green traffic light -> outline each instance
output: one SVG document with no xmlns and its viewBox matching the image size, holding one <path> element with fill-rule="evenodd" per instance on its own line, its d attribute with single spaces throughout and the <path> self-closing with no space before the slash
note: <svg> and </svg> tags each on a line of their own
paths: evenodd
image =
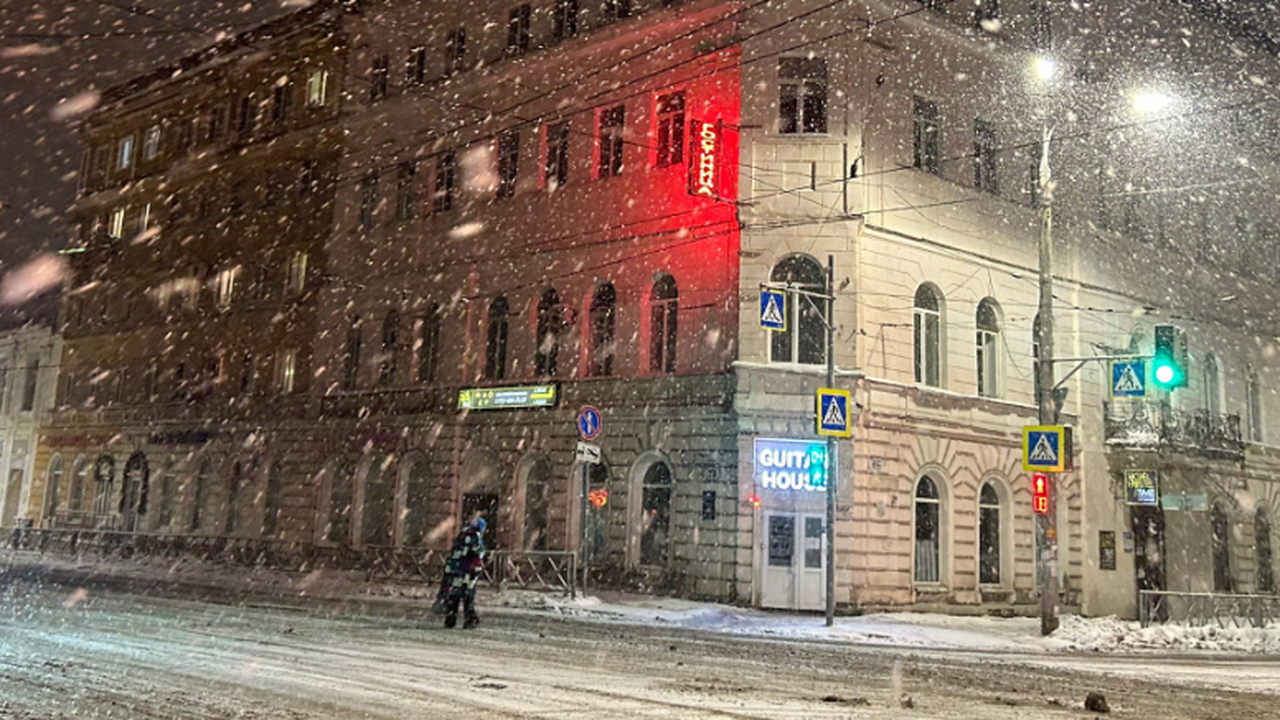
<svg viewBox="0 0 1280 720">
<path fill-rule="evenodd" d="M 1175 371 L 1173 367 L 1169 365 L 1160 365 L 1156 370 L 1155 374 L 1157 382 L 1163 385 L 1169 385 L 1174 379 L 1175 375 Z"/>
</svg>

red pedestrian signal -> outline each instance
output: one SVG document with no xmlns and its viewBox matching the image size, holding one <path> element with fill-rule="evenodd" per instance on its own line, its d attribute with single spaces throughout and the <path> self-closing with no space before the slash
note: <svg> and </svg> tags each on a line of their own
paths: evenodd
<svg viewBox="0 0 1280 720">
<path fill-rule="evenodd" d="M 1036 514 L 1047 514 L 1049 511 L 1049 475 L 1042 473 L 1036 473 L 1032 475 L 1033 485 L 1033 509 Z"/>
</svg>

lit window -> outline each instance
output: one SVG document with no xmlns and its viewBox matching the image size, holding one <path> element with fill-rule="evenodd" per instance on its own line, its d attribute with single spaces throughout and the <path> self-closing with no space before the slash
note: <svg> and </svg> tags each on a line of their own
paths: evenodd
<svg viewBox="0 0 1280 720">
<path fill-rule="evenodd" d="M 625 109 L 622 104 L 599 111 L 597 138 L 598 145 L 597 177 L 601 178 L 621 175 L 623 167 Z"/>
<path fill-rule="evenodd" d="M 239 267 L 221 270 L 216 277 L 216 290 L 218 307 L 225 310 L 231 306 L 234 297 L 236 286 L 236 279 L 239 272 Z"/>
<path fill-rule="evenodd" d="M 145 160 L 151 160 L 158 156 L 160 148 L 161 134 L 161 127 L 158 125 L 152 125 L 146 132 L 144 139 L 143 156 Z"/>
<path fill-rule="evenodd" d="M 294 348 L 283 351 L 278 357 L 277 374 L 277 387 L 280 393 L 292 393 L 295 388 L 295 377 L 297 362 L 297 352 Z"/>
<path fill-rule="evenodd" d="M 306 90 L 307 104 L 309 107 L 316 108 L 324 106 L 327 101 L 328 70 L 315 70 L 310 73 L 307 80 Z"/>
<path fill-rule="evenodd" d="M 124 234 L 125 221 L 127 212 L 125 208 L 119 208 L 112 211 L 108 225 L 108 235 L 113 238 L 118 239 L 122 238 Z"/>
<path fill-rule="evenodd" d="M 655 166 L 661 168 L 683 163 L 685 95 L 682 91 L 659 96 L 656 103 L 657 127 Z"/>
<path fill-rule="evenodd" d="M 827 133 L 827 70 L 825 58 L 779 58 L 779 90 L 780 132 L 785 134 L 804 133 Z"/>
<path fill-rule="evenodd" d="M 117 148 L 117 170 L 123 170 L 132 167 L 134 156 L 134 147 L 135 141 L 133 136 L 128 136 L 120 141 Z"/>
<path fill-rule="evenodd" d="M 286 284 L 286 290 L 292 294 L 301 294 L 305 288 L 307 271 L 308 257 L 307 253 L 303 251 L 295 251 L 292 255 L 287 269 Z"/>
</svg>

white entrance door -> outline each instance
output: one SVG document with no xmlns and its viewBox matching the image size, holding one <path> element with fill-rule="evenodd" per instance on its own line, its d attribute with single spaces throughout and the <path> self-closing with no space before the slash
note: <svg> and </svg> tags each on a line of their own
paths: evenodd
<svg viewBox="0 0 1280 720">
<path fill-rule="evenodd" d="M 822 516 L 815 514 L 791 513 L 766 513 L 765 518 L 761 605 L 765 607 L 787 609 L 820 610 L 825 608 L 825 536 Z"/>
</svg>

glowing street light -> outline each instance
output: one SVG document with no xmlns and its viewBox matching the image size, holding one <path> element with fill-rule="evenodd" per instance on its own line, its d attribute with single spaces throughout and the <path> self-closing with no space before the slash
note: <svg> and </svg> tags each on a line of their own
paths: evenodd
<svg viewBox="0 0 1280 720">
<path fill-rule="evenodd" d="M 1051 58 L 1042 56 L 1036 58 L 1034 62 L 1034 72 L 1039 79 L 1047 81 L 1054 79 L 1057 75 L 1058 69 L 1056 64 Z"/>
<path fill-rule="evenodd" d="M 1158 113 L 1171 105 L 1173 101 L 1172 96 L 1158 91 L 1144 91 L 1136 94 L 1133 100 L 1133 106 L 1139 113 L 1146 114 Z"/>
</svg>

